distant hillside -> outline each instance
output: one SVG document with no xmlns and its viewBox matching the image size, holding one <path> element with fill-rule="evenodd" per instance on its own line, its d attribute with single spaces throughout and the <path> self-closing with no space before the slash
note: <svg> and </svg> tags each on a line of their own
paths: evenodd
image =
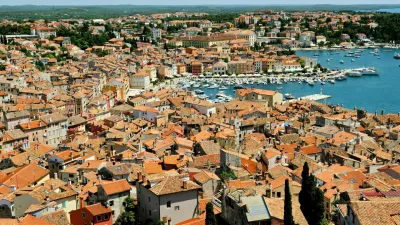
<svg viewBox="0 0 400 225">
<path fill-rule="evenodd" d="M 86 19 L 95 18 L 107 18 L 121 16 L 131 15 L 139 13 L 144 14 L 174 12 L 197 12 L 220 13 L 240 13 L 258 10 L 269 9 L 280 11 L 280 10 L 287 11 L 315 11 L 319 10 L 342 11 L 369 10 L 400 8 L 400 4 L 370 5 L 340 5 L 322 4 L 320 5 L 228 5 L 173 5 L 169 6 L 139 5 L 107 5 L 85 6 L 54 6 L 44 5 L 0 6 L 0 19 L 10 19 L 14 20 L 31 19 L 54 19 L 77 18 L 82 18 Z"/>
</svg>

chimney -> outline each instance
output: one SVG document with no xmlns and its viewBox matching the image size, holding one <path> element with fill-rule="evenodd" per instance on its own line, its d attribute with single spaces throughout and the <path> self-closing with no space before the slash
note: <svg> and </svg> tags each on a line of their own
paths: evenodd
<svg viewBox="0 0 400 225">
<path fill-rule="evenodd" d="M 56 189 L 55 188 L 54 184 L 51 184 L 51 188 L 50 186 L 51 190 L 52 190 Z"/>
<path fill-rule="evenodd" d="M 15 192 L 17 189 L 16 190 L 16 185 L 10 185 L 10 188 L 11 192 Z"/>
<path fill-rule="evenodd" d="M 183 180 L 183 189 L 187 189 L 188 188 L 187 185 L 187 181 L 185 180 Z"/>
<path fill-rule="evenodd" d="M 142 182 L 146 184 L 147 183 L 147 179 L 145 174 L 143 174 L 142 177 Z"/>
<path fill-rule="evenodd" d="M 266 191 L 266 196 L 267 198 L 271 198 L 272 194 L 272 184 L 270 184 L 272 183 L 268 184 Z"/>
<path fill-rule="evenodd" d="M 54 173 L 54 179 L 58 179 L 58 173 Z"/>
</svg>

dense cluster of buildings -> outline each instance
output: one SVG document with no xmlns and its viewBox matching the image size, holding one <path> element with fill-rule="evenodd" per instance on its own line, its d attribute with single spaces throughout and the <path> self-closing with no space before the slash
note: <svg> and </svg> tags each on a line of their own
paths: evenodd
<svg viewBox="0 0 400 225">
<path fill-rule="evenodd" d="M 325 217 L 347 225 L 393 223 L 398 220 L 400 199 L 399 191 L 400 115 L 369 112 L 359 109 L 351 110 L 309 101 L 284 102 L 280 92 L 257 89 L 239 89 L 231 102 L 215 104 L 198 98 L 194 93 L 169 84 L 182 76 L 212 74 L 239 74 L 275 72 L 292 72 L 315 68 L 317 60 L 285 54 L 285 44 L 297 45 L 301 42 L 326 42 L 325 38 L 300 29 L 296 21 L 282 28 L 280 20 L 289 18 L 287 14 L 281 12 L 261 11 L 240 16 L 231 23 L 217 24 L 207 20 L 190 20 L 190 15 L 182 13 L 171 14 L 136 15 L 132 17 L 90 21 L 89 32 L 95 36 L 103 33 L 107 24 L 115 28 L 115 36 L 102 46 L 91 46 L 82 50 L 67 37 L 57 36 L 58 28 L 75 29 L 89 21 L 80 20 L 24 22 L 31 28 L 31 34 L 9 34 L 0 46 L 0 150 L 0 224 L 54 224 L 58 225 L 117 224 L 125 211 L 126 199 L 132 198 L 136 209 L 135 220 L 147 225 L 159 222 L 170 225 L 205 224 L 205 205 L 211 201 L 218 220 L 233 225 L 258 224 L 283 224 L 284 192 L 284 180 L 289 180 L 293 203 L 292 209 L 295 224 L 308 224 L 299 207 L 298 196 L 301 189 L 303 164 L 307 162 L 319 188 L 324 192 Z M 308 17 L 310 26 L 321 26 L 314 20 L 331 17 L 331 26 L 347 19 L 355 23 L 361 18 L 354 15 L 319 12 L 291 13 L 290 17 L 299 20 Z M 150 34 L 152 42 L 142 42 L 142 27 L 131 27 L 123 23 L 153 25 Z M 267 38 L 275 39 L 283 36 L 282 45 L 267 45 L 257 49 Z M 258 22 L 266 23 L 271 31 L 253 29 Z M 168 27 L 181 26 L 182 32 L 166 34 Z M 187 34 L 189 28 L 197 29 L 205 35 Z M 163 20 L 167 18 L 188 16 L 187 20 Z M 11 21 L 3 21 L 2 25 L 19 25 Z M 244 24 L 249 27 L 244 29 L 232 28 Z M 211 32 L 214 28 L 223 28 L 223 31 Z M 290 38 L 299 35 L 299 40 Z M 198 17 L 207 14 L 194 14 Z"/>
</svg>

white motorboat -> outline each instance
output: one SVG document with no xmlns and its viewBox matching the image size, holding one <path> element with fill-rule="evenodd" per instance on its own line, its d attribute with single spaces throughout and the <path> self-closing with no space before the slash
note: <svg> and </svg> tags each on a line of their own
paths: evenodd
<svg viewBox="0 0 400 225">
<path fill-rule="evenodd" d="M 349 72 L 348 71 L 347 76 L 352 77 L 361 77 L 362 75 L 363 74 L 359 71 L 356 71 L 354 70 Z"/>
<path fill-rule="evenodd" d="M 363 68 L 361 72 L 363 75 L 379 75 L 378 71 L 374 68 Z"/>
</svg>

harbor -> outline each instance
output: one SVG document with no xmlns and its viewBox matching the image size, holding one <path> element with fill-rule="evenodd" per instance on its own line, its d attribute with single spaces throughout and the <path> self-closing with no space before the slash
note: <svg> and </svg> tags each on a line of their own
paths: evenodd
<svg viewBox="0 0 400 225">
<path fill-rule="evenodd" d="M 325 73 L 320 72 L 308 73 L 292 73 L 263 75 L 259 74 L 219 75 L 207 76 L 203 75 L 197 76 L 190 76 L 179 81 L 178 85 L 183 88 L 194 92 L 196 96 L 202 99 L 207 100 L 213 103 L 221 103 L 231 101 L 235 96 L 235 92 L 237 89 L 248 88 L 257 88 L 274 90 L 280 92 L 284 95 L 285 100 L 291 101 L 300 99 L 318 101 L 330 98 L 332 96 L 322 94 L 322 87 L 320 94 L 302 95 L 304 97 L 299 97 L 290 93 L 286 93 L 282 90 L 287 83 L 306 84 L 312 87 L 316 85 L 334 85 L 338 82 L 345 81 L 349 77 L 353 77 L 365 75 L 378 75 L 379 73 L 375 68 L 355 68 L 354 69 L 332 70 Z"/>
<path fill-rule="evenodd" d="M 373 49 L 365 49 L 361 52 L 357 52 L 360 57 L 346 57 L 350 51 L 356 53 L 357 49 L 347 50 L 324 51 L 320 50 L 316 51 L 297 51 L 296 54 L 300 56 L 313 57 L 317 58 L 322 67 L 326 67 L 330 70 L 326 73 L 321 72 L 316 74 L 312 72 L 307 73 L 295 72 L 282 74 L 220 75 L 208 76 L 204 75 L 179 78 L 180 83 L 175 82 L 176 86 L 182 87 L 193 91 L 198 90 L 200 96 L 212 102 L 219 103 L 235 97 L 235 88 L 255 88 L 279 91 L 285 96 L 288 94 L 290 98 L 294 99 L 319 93 L 322 87 L 325 94 L 331 97 L 317 100 L 332 104 L 338 104 L 343 105 L 348 108 L 362 107 L 369 111 L 377 111 L 384 109 L 388 112 L 396 113 L 400 111 L 400 105 L 397 103 L 400 96 L 398 89 L 400 64 L 400 60 L 395 60 L 396 49 L 387 49 L 381 48 L 377 50 Z M 218 93 L 225 96 L 217 96 Z M 343 60 L 343 64 L 339 62 Z M 192 81 L 193 85 L 189 85 Z"/>
</svg>

